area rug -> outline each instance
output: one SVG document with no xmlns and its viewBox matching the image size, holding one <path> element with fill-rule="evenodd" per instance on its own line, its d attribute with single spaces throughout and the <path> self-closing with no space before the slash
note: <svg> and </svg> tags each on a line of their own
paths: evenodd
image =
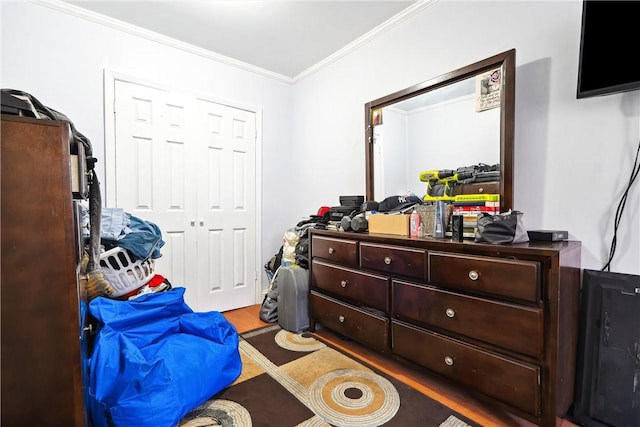
<svg viewBox="0 0 640 427">
<path fill-rule="evenodd" d="M 375 426 L 402 427 L 455 427 L 478 426 L 473 422 L 438 402 L 420 393 L 401 382 L 378 371 L 315 339 L 309 334 L 295 334 L 273 325 L 243 335 L 240 341 L 240 349 L 243 366 L 242 374 L 233 384 L 190 413 L 180 422 L 179 427 L 229 426 L 302 427 L 322 427 L 339 426 L 352 427 Z"/>
</svg>

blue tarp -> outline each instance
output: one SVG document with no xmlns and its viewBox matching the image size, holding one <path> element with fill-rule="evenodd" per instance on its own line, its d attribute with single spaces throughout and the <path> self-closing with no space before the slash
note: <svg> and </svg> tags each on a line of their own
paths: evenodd
<svg viewBox="0 0 640 427">
<path fill-rule="evenodd" d="M 229 385 L 240 375 L 242 366 L 238 348 L 238 333 L 220 312 L 195 313 L 184 301 L 184 288 L 178 287 L 165 292 L 144 295 L 130 301 L 122 301 L 99 297 L 91 301 L 89 307 L 91 314 L 99 320 L 100 326 L 89 363 L 88 409 L 95 427 L 105 427 L 109 425 L 138 427 L 142 426 L 169 427 L 175 426 L 187 413 Z"/>
</svg>

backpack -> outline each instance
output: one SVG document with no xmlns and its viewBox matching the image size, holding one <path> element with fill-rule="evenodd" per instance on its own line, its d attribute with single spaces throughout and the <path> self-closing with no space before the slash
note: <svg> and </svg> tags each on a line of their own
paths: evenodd
<svg viewBox="0 0 640 427">
<path fill-rule="evenodd" d="M 278 321 L 278 295 L 277 274 L 280 268 L 278 268 L 270 281 L 270 285 L 264 298 L 259 311 L 259 318 L 263 321 L 269 323 L 274 323 Z"/>
</svg>

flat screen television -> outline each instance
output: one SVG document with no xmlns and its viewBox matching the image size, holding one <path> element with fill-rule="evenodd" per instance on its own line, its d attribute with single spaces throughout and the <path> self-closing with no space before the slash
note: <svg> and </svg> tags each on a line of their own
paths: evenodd
<svg viewBox="0 0 640 427">
<path fill-rule="evenodd" d="M 583 0 L 578 76 L 577 98 L 585 98 L 640 89 L 640 34 L 639 30 L 640 22 L 640 1 L 625 0 L 621 1 L 605 0 Z"/>
</svg>

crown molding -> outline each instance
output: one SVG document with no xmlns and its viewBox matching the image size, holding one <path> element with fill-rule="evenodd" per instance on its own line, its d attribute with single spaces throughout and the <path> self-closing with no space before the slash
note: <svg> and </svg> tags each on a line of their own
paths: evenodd
<svg viewBox="0 0 640 427">
<path fill-rule="evenodd" d="M 317 63 L 292 78 L 294 83 L 306 77 L 335 62 L 341 58 L 352 52 L 406 20 L 412 17 L 433 4 L 440 0 L 420 0 L 383 23 L 368 32 L 354 41 Z"/>
<path fill-rule="evenodd" d="M 209 59 L 261 75 L 288 83 L 293 83 L 293 78 L 261 68 L 193 45 L 188 43 L 182 42 L 167 36 L 115 19 L 57 0 L 31 0 L 31 2 L 40 5 L 118 30 L 152 41 Z"/>
<path fill-rule="evenodd" d="M 440 0 L 420 0 L 359 38 L 317 63 L 297 75 L 293 78 L 213 52 L 137 26 L 93 12 L 59 0 L 30 0 L 32 3 L 47 7 L 73 16 L 93 22 L 171 47 L 260 75 L 287 83 L 292 84 L 320 70 L 359 48 L 365 44 L 431 5 Z"/>
</svg>

